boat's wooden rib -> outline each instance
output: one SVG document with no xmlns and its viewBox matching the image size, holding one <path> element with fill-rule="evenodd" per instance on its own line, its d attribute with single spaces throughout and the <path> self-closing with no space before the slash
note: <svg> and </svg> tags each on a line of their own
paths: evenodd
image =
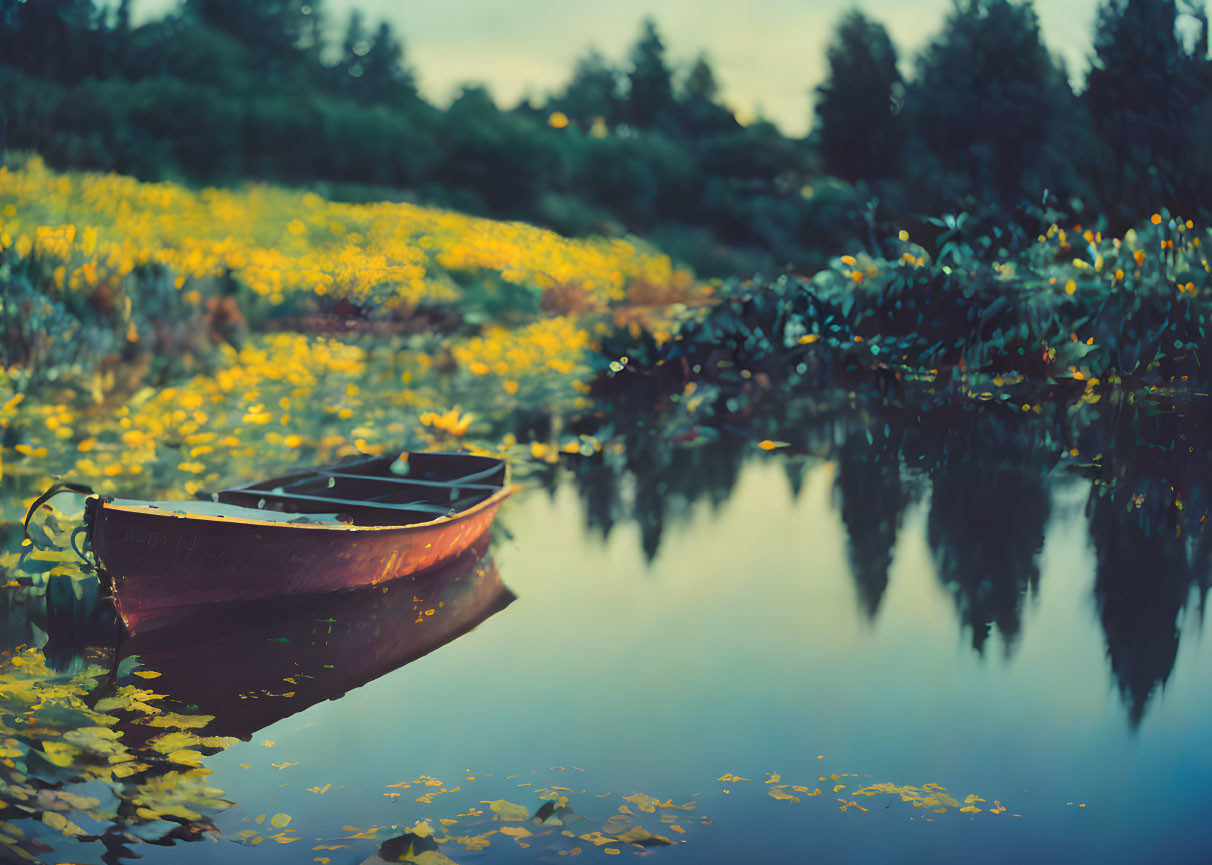
<svg viewBox="0 0 1212 865">
<path fill-rule="evenodd" d="M 475 502 L 460 500 L 444 507 L 425 502 L 387 502 L 374 499 L 350 499 L 266 490 L 249 491 L 245 490 L 227 490 L 219 494 L 219 501 L 228 501 L 235 496 L 246 497 L 254 502 L 260 498 L 273 498 L 289 501 L 313 502 L 343 506 L 382 509 L 394 511 L 407 511 L 435 516 L 448 516 L 460 509 L 459 505 L 468 506 Z M 475 496 L 475 501 L 483 500 L 484 496 Z M 230 502 L 236 505 L 240 502 Z"/>
<path fill-rule="evenodd" d="M 418 480 L 405 477 L 376 477 L 365 475 L 332 471 L 319 473 L 315 476 L 301 479 L 286 485 L 286 489 L 303 484 L 324 481 L 328 478 L 359 479 L 365 479 L 371 477 L 378 482 L 429 487 L 447 489 L 453 488 L 460 489 L 472 489 L 488 491 L 497 490 L 498 486 L 488 484 L 470 483 L 459 480 L 449 481 L 438 481 Z"/>
</svg>

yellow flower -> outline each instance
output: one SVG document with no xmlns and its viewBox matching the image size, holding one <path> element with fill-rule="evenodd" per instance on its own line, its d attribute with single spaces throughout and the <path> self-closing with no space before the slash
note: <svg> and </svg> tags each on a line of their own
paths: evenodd
<svg viewBox="0 0 1212 865">
<path fill-rule="evenodd" d="M 150 439 L 145 433 L 140 430 L 129 430 L 122 435 L 122 441 L 127 445 L 131 447 L 138 447 L 146 442 Z"/>
<path fill-rule="evenodd" d="M 432 411 L 423 413 L 419 418 L 422 424 L 447 433 L 456 437 L 460 437 L 465 434 L 475 416 L 469 413 L 460 415 L 460 406 L 456 406 L 442 415 Z"/>
</svg>

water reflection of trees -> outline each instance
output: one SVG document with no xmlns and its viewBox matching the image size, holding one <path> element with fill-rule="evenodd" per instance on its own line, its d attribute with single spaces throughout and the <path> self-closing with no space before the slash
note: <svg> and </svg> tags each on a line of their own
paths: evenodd
<svg viewBox="0 0 1212 865">
<path fill-rule="evenodd" d="M 658 393 L 636 390 L 610 414 L 610 449 L 570 466 L 591 527 L 605 537 L 620 520 L 639 524 L 644 554 L 652 560 L 668 527 L 700 500 L 717 506 L 731 495 L 745 461 L 756 457 L 755 442 L 770 437 L 790 444 L 780 453 L 793 495 L 798 495 L 807 462 L 822 457 L 836 462 L 834 500 L 847 535 L 850 570 L 862 614 L 874 619 L 883 601 L 900 524 L 924 481 L 931 490 L 926 536 L 940 581 L 947 589 L 974 650 L 982 653 L 995 629 L 1008 655 L 1021 637 L 1025 600 L 1039 590 L 1041 553 L 1057 480 L 1076 471 L 1090 478 L 1089 527 L 1096 559 L 1094 598 L 1106 642 L 1109 672 L 1133 724 L 1139 724 L 1153 695 L 1172 673 L 1180 637 L 1179 622 L 1192 597 L 1202 611 L 1212 573 L 1212 533 L 1202 530 L 1212 497 L 1212 462 L 1194 446 L 1212 434 L 1212 411 L 1130 404 L 1115 396 L 1074 409 L 1058 405 L 1024 413 L 994 404 L 952 402 L 911 406 L 898 399 L 817 401 L 791 400 L 756 406 L 742 391 L 691 418 Z"/>
<path fill-rule="evenodd" d="M 838 468 L 835 491 L 842 521 L 848 536 L 848 551 L 852 575 L 863 612 L 870 619 L 874 619 L 888 584 L 888 572 L 897 535 L 909 497 L 902 477 L 900 453 L 901 432 L 886 425 L 870 430 L 852 431 L 837 449 Z"/>
<path fill-rule="evenodd" d="M 1110 417 L 1101 417 L 1085 431 L 1086 447 L 1098 447 L 1103 456 L 1089 500 L 1090 532 L 1096 559 L 1094 596 L 1106 642 L 1111 674 L 1134 726 L 1139 725 L 1151 700 L 1165 685 L 1175 665 L 1186 606 L 1194 597 L 1202 609 L 1208 586 L 1212 533 L 1205 530 L 1212 476 L 1207 454 L 1191 445 L 1207 439 L 1209 418 L 1206 409 L 1181 408 L 1173 412 L 1159 413 L 1127 405 Z"/>
<path fill-rule="evenodd" d="M 1045 420 L 1010 421 L 1006 412 L 994 408 L 982 410 L 939 410 L 908 431 L 907 460 L 922 465 L 931 478 L 932 493 L 926 534 L 940 579 L 952 596 L 961 622 L 977 652 L 983 652 L 992 628 L 997 627 L 1007 654 L 1012 652 L 1021 630 L 1024 599 L 1038 589 L 1039 571 L 1038 559 L 1051 506 L 1045 477 L 1055 459 L 1035 444 Z"/>
</svg>

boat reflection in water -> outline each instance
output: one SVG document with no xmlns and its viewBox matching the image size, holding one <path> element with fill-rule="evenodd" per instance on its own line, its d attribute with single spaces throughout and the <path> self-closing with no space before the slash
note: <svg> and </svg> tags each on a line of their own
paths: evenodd
<svg viewBox="0 0 1212 865">
<path fill-rule="evenodd" d="M 332 700 L 429 653 L 464 634 L 509 605 L 516 597 L 505 587 L 492 560 L 487 555 L 487 538 L 443 567 L 368 588 L 332 594 L 217 606 L 172 626 L 132 636 L 121 646 L 121 656 L 138 655 L 143 666 L 160 673 L 155 688 L 215 719 L 206 726 L 207 734 L 249 739 L 256 731 L 324 700 Z"/>
<path fill-rule="evenodd" d="M 217 604 L 159 629 L 121 638 L 115 662 L 136 655 L 142 667 L 156 672 L 155 689 L 199 714 L 214 716 L 205 729 L 207 735 L 232 736 L 247 740 L 259 730 L 324 700 L 332 700 L 429 653 L 464 634 L 509 605 L 516 598 L 504 584 L 489 554 L 487 536 L 446 565 L 372 587 L 342 592 L 250 602 Z"/>
</svg>

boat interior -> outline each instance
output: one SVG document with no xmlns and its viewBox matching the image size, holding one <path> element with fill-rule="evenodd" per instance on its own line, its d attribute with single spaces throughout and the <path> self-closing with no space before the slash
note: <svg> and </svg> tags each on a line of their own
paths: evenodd
<svg viewBox="0 0 1212 865">
<path fill-rule="evenodd" d="M 360 458 L 328 466 L 312 468 L 245 486 L 225 489 L 210 497 L 214 502 L 290 514 L 336 514 L 341 522 L 358 525 L 408 525 L 453 515 L 479 504 L 504 488 L 507 468 L 501 459 L 457 453 L 405 453 L 398 456 Z"/>
</svg>

